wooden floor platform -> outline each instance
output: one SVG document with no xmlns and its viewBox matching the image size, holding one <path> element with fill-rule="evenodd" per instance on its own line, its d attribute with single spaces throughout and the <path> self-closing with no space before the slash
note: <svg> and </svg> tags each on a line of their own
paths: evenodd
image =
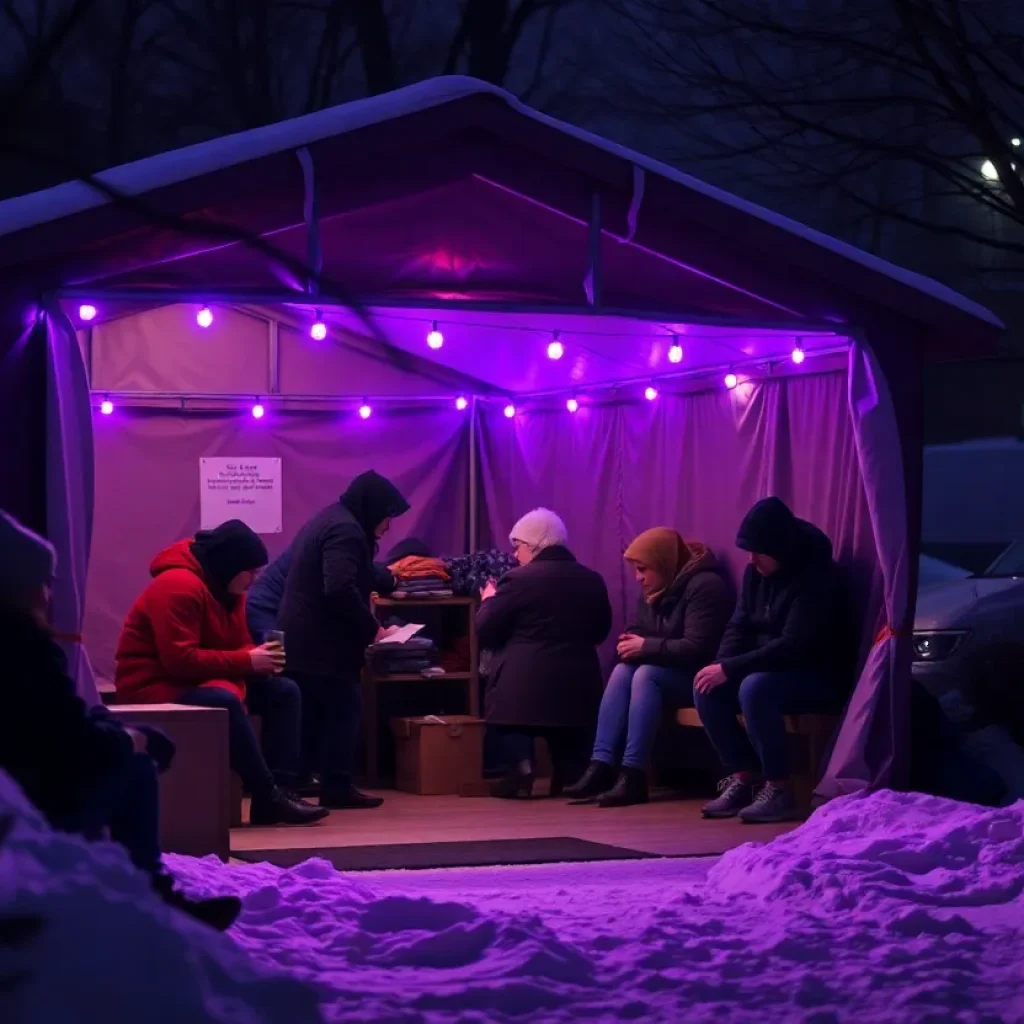
<svg viewBox="0 0 1024 1024">
<path fill-rule="evenodd" d="M 510 801 L 452 796 L 426 797 L 389 790 L 378 793 L 386 799 L 383 807 L 374 810 L 333 812 L 325 822 L 305 828 L 237 828 L 231 834 L 231 850 L 308 849 L 355 846 L 551 837 L 571 837 L 666 856 L 702 856 L 718 854 L 749 841 L 765 842 L 792 829 L 797 823 L 774 825 L 745 825 L 737 820 L 705 821 L 700 814 L 701 801 L 686 801 L 656 794 L 649 805 L 604 810 L 593 806 L 570 806 L 566 800 L 535 799 Z"/>
</svg>

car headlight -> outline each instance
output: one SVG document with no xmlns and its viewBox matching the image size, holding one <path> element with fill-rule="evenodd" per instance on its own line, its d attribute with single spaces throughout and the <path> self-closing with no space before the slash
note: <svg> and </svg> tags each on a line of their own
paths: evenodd
<svg viewBox="0 0 1024 1024">
<path fill-rule="evenodd" d="M 935 662 L 947 659 L 954 653 L 963 641 L 969 635 L 969 631 L 942 631 L 940 632 L 914 632 L 913 637 L 913 660 L 920 662 Z"/>
</svg>

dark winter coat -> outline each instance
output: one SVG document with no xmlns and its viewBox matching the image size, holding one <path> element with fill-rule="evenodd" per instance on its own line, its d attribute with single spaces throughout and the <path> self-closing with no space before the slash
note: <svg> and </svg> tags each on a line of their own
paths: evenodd
<svg viewBox="0 0 1024 1024">
<path fill-rule="evenodd" d="M 19 784 L 33 804 L 55 825 L 75 817 L 96 785 L 127 768 L 133 755 L 133 742 L 127 731 L 102 707 L 90 710 L 76 694 L 74 684 L 68 676 L 65 656 L 49 634 L 26 614 L 0 609 L 0 649 L 4 653 L 0 687 L 0 767 Z"/>
<path fill-rule="evenodd" d="M 485 714 L 490 724 L 541 728 L 562 727 L 593 728 L 602 694 L 602 675 L 597 649 L 610 633 L 612 614 L 606 586 L 599 573 L 580 565 L 566 548 L 554 547 L 541 550 L 530 564 L 510 570 L 498 583 L 496 595 L 481 605 L 477 622 L 480 646 L 494 652 Z"/>
<path fill-rule="evenodd" d="M 791 670 L 820 673 L 824 688 L 837 688 L 847 683 L 852 673 L 851 625 L 844 583 L 832 556 L 832 541 L 816 526 L 796 518 L 778 498 L 757 502 L 742 524 L 736 542 L 741 549 L 771 556 L 780 562 L 781 568 L 770 576 L 761 576 L 751 564 L 745 571 L 738 606 L 726 629 L 717 658 L 729 681 L 739 681 L 752 673 Z"/>
<path fill-rule="evenodd" d="M 733 607 L 730 589 L 712 552 L 706 548 L 690 545 L 694 555 L 660 597 L 651 604 L 641 595 L 635 620 L 623 631 L 645 638 L 640 658 L 630 660 L 629 664 L 650 664 L 694 672 L 710 663 L 714 658 Z"/>
<path fill-rule="evenodd" d="M 286 634 L 289 671 L 327 677 L 357 673 L 363 664 L 366 647 L 374 641 L 379 625 L 370 609 L 370 596 L 374 583 L 375 528 L 386 518 L 403 514 L 410 507 L 394 485 L 372 471 L 356 478 L 340 500 L 314 516 L 299 532 L 291 546 L 292 555 L 277 623 Z"/>
</svg>

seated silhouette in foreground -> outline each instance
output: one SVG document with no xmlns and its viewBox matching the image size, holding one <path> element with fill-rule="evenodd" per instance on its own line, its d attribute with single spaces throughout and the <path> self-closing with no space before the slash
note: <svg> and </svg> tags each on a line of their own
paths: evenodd
<svg viewBox="0 0 1024 1024">
<path fill-rule="evenodd" d="M 566 526 L 554 512 L 541 508 L 529 512 L 513 527 L 510 538 L 519 564 L 496 584 L 488 583 L 481 592 L 482 601 L 477 620 L 479 644 L 493 653 L 486 704 L 486 720 L 520 756 L 504 779 L 496 784 L 491 794 L 500 798 L 530 797 L 533 786 L 532 739 L 546 739 L 553 764 L 551 795 L 557 795 L 565 779 L 574 778 L 582 771 L 601 696 L 602 677 L 597 648 L 610 633 L 612 615 L 607 589 L 600 574 L 580 564 L 569 550 Z"/>
<path fill-rule="evenodd" d="M 828 537 L 814 525 L 797 518 L 781 500 L 773 496 L 756 503 L 741 524 L 736 544 L 750 555 L 735 613 L 727 626 L 715 662 L 698 672 L 694 686 L 695 705 L 709 738 L 726 771 L 718 797 L 702 808 L 707 818 L 739 817 L 746 822 L 780 822 L 799 816 L 790 786 L 784 714 L 836 711 L 845 699 L 851 664 L 850 632 L 844 589 Z"/>
<path fill-rule="evenodd" d="M 280 676 L 285 656 L 279 644 L 251 644 L 244 605 L 245 593 L 268 558 L 262 540 L 247 526 L 236 519 L 171 546 L 154 559 L 150 571 L 153 578 L 128 613 L 117 648 L 115 682 L 120 703 L 172 703 L 224 709 L 228 712 L 230 762 L 251 797 L 250 820 L 253 825 L 304 825 L 323 819 L 328 812 L 301 801 L 291 790 L 298 780 L 301 734 L 301 695 L 296 683 Z M 247 706 L 262 717 L 263 750 L 248 720 Z"/>
<path fill-rule="evenodd" d="M 664 710 L 691 705 L 695 673 L 713 659 L 732 609 L 730 591 L 712 552 L 703 545 L 684 541 L 677 531 L 662 526 L 641 533 L 625 550 L 624 559 L 633 567 L 642 591 L 635 620 L 620 636 L 617 649 L 618 661 L 610 676 L 601 703 L 591 764 L 581 779 L 562 794 L 577 801 L 595 798 L 599 807 L 623 806 L 647 802 L 647 771 Z"/>
<path fill-rule="evenodd" d="M 149 874 L 155 891 L 170 905 L 222 931 L 232 925 L 242 907 L 235 896 L 193 901 L 176 891 L 162 864 L 159 842 L 159 794 L 156 774 L 170 766 L 175 745 L 157 729 L 127 729 L 100 706 L 90 710 L 77 695 L 62 651 L 46 625 L 51 585 L 57 561 L 53 547 L 0 511 L 0 644 L 4 653 L 0 700 L 0 767 L 16 781 L 53 828 L 97 840 L 107 834 L 126 849 L 134 865 Z"/>
</svg>

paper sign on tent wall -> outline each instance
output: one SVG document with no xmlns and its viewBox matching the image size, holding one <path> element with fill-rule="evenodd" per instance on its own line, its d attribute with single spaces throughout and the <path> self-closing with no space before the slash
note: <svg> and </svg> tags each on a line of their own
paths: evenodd
<svg viewBox="0 0 1024 1024">
<path fill-rule="evenodd" d="M 239 519 L 258 534 L 281 533 L 283 528 L 282 507 L 282 459 L 254 457 L 250 458 L 201 458 L 200 464 L 201 529 L 212 529 L 228 520 Z"/>
</svg>

